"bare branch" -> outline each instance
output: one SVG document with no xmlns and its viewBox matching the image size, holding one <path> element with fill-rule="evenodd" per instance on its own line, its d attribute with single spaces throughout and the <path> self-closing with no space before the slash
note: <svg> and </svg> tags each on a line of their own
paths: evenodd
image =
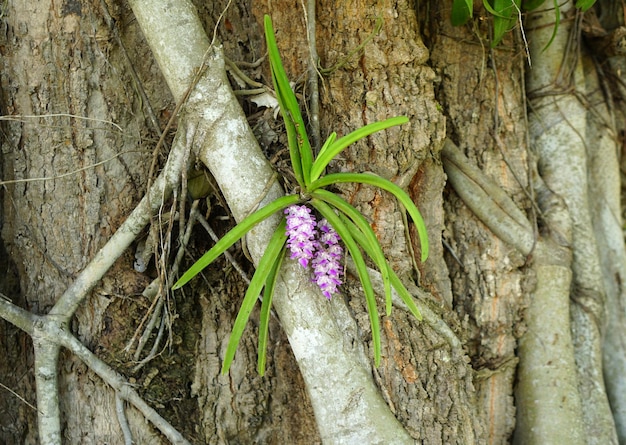
<svg viewBox="0 0 626 445">
<path fill-rule="evenodd" d="M 76 338 L 64 328 L 55 323 L 48 322 L 43 325 L 44 332 L 43 336 L 50 342 L 54 341 L 67 348 L 77 356 L 105 382 L 115 390 L 117 395 L 123 400 L 127 401 L 140 411 L 146 418 L 174 444 L 188 445 L 189 443 L 179 432 L 144 401 L 126 380 L 125 378 L 116 372 L 96 356 Z"/>
<path fill-rule="evenodd" d="M 503 190 L 490 180 L 476 167 L 472 165 L 451 140 L 447 139 L 441 152 L 443 158 L 442 160 L 449 180 L 465 203 L 481 220 L 493 232 L 504 241 L 514 246 L 521 252 L 526 255 L 530 253 L 535 243 L 532 227 L 526 217 L 506 194 Z"/>
</svg>

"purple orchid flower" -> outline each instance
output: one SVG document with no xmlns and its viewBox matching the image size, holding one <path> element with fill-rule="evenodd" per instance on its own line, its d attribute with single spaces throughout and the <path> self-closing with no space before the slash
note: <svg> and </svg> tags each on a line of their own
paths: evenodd
<svg viewBox="0 0 626 445">
<path fill-rule="evenodd" d="M 296 259 L 303 268 L 307 267 L 309 262 L 314 256 L 317 232 L 315 218 L 311 213 L 311 209 L 306 206 L 293 205 L 285 209 L 286 219 L 287 245 L 291 251 L 291 258 Z"/>
<path fill-rule="evenodd" d="M 314 276 L 313 280 L 320 288 L 324 296 L 329 299 L 337 292 L 337 288 L 343 283 L 340 278 L 342 273 L 341 262 L 343 254 L 343 249 L 340 244 L 340 237 L 325 218 L 316 224 L 315 217 L 311 213 L 311 209 L 304 205 L 289 206 L 285 211 L 286 219 L 287 244 L 291 252 L 291 258 L 296 259 L 303 268 L 307 268 L 310 260 Z"/>
<path fill-rule="evenodd" d="M 314 277 L 313 281 L 319 286 L 323 294 L 326 298 L 331 299 L 332 295 L 337 292 L 337 288 L 343 283 L 340 278 L 342 273 L 341 262 L 343 254 L 343 249 L 339 243 L 341 238 L 325 218 L 318 223 L 320 234 L 317 246 L 317 251 L 312 262 Z"/>
</svg>

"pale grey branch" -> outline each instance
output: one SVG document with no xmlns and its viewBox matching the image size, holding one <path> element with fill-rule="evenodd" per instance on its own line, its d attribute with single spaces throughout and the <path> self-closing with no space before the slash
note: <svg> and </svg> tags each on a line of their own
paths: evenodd
<svg viewBox="0 0 626 445">
<path fill-rule="evenodd" d="M 526 256 L 531 252 L 535 243 L 532 227 L 525 216 L 502 190 L 490 180 L 476 167 L 472 165 L 451 140 L 447 139 L 441 152 L 443 164 L 449 179 L 455 190 L 465 203 L 481 220 L 488 228 L 504 241 L 512 245 Z"/>
</svg>

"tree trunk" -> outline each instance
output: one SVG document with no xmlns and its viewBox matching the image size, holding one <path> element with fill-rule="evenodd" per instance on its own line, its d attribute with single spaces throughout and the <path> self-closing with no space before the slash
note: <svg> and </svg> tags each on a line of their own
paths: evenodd
<svg viewBox="0 0 626 445">
<path fill-rule="evenodd" d="M 15 116 L 5 124 L 2 180 L 14 182 L 4 186 L 2 239 L 19 281 L 19 288 L 10 274 L 3 290 L 18 305 L 38 314 L 46 313 L 95 253 L 117 228 L 141 195 L 146 183 L 151 150 L 145 141 L 154 138 L 154 132 L 147 126 L 122 53 L 111 32 L 106 26 L 98 3 L 65 2 L 61 3 L 43 1 L 25 4 L 10 2 L 5 10 L 2 81 L 5 105 L 2 113 Z M 119 428 L 109 420 L 115 418 L 115 404 L 101 382 L 72 356 L 64 355 L 59 371 L 66 440 L 76 442 L 87 436 L 92 443 L 120 440 Z M 127 267 L 132 263 L 130 251 L 76 315 L 74 325 L 81 339 L 92 348 L 106 350 L 102 331 L 111 329 L 111 319 L 118 317 L 147 283 L 147 278 Z M 14 335 L 6 335 L 2 382 L 35 405 L 31 347 L 25 338 L 17 342 Z M 37 438 L 35 412 L 13 395 L 2 390 L 4 410 L 2 436 L 5 443 L 34 443 Z M 153 105 L 156 109 L 165 109 L 171 100 L 162 88 Z M 123 330 L 131 329 L 130 318 L 126 312 Z M 158 72 L 150 82 L 158 86 Z M 121 353 L 110 348 L 112 356 Z"/>
<path fill-rule="evenodd" d="M 427 444 L 510 443 L 517 423 L 516 440 L 523 442 L 538 420 L 529 414 L 522 390 L 534 344 L 519 340 L 547 311 L 533 305 L 544 286 L 557 284 L 545 270 L 558 268 L 563 317 L 571 320 L 579 374 L 568 373 L 576 392 L 606 403 L 573 419 L 587 435 L 615 441 L 624 439 L 620 371 L 625 313 L 610 308 L 623 307 L 624 250 L 618 215 L 615 135 L 624 125 L 600 133 L 603 152 L 590 157 L 593 196 L 609 196 L 605 207 L 598 197 L 592 222 L 599 245 L 613 253 L 598 258 L 596 281 L 604 294 L 585 288 L 580 252 L 562 243 L 541 201 L 538 172 L 545 177 L 546 156 L 530 150 L 543 135 L 529 137 L 525 86 L 538 71 L 528 73 L 525 46 L 518 32 L 508 34 L 498 48 L 490 48 L 490 20 L 481 6 L 468 26 L 450 26 L 450 2 L 316 1 L 314 17 L 303 2 L 280 0 L 234 2 L 215 26 L 229 1 L 194 2 L 205 33 L 187 34 L 195 17 L 180 17 L 180 53 L 216 41 L 230 61 L 228 76 L 234 90 L 248 89 L 244 76 L 272 87 L 263 34 L 263 14 L 272 16 L 282 60 L 307 118 L 313 83 L 318 82 L 320 100 L 319 121 L 322 141 L 334 130 L 341 136 L 367 124 L 403 114 L 411 123 L 374 134 L 348 148 L 329 166 L 331 171 L 373 172 L 407 189 L 425 218 L 431 246 L 429 259 L 421 264 L 419 238 L 412 227 L 406 231 L 403 211 L 391 196 L 370 186 L 347 184 L 337 190 L 369 219 L 392 266 L 424 309 L 424 322 L 396 305 L 390 316 L 381 315 L 382 362 L 374 368 L 371 331 L 361 285 L 349 271 L 342 293 L 331 302 L 298 300 L 303 313 L 309 312 L 343 334 L 335 346 L 353 368 L 348 375 L 310 373 L 317 357 L 306 357 L 291 328 L 293 294 L 311 295 L 307 287 L 290 288 L 298 274 L 287 266 L 271 318 L 266 376 L 256 374 L 258 308 L 253 311 L 229 374 L 220 374 L 224 352 L 247 285 L 261 250 L 258 234 L 213 264 L 181 292 L 169 292 L 179 246 L 191 234 L 182 269 L 213 245 L 201 224 L 188 224 L 190 202 L 221 236 L 245 213 L 224 185 L 209 151 L 199 147 L 227 132 L 211 127 L 192 93 L 183 109 L 177 109 L 192 79 L 175 77 L 154 49 L 160 40 L 145 34 L 144 18 L 132 14 L 137 2 L 8 2 L 3 13 L 1 93 L 2 125 L 2 190 L 0 262 L 7 275 L 0 279 L 0 293 L 17 306 L 40 316 L 26 334 L 7 322 L 0 323 L 0 384 L 0 443 L 55 443 L 50 437 L 39 437 L 35 405 L 42 406 L 41 373 L 33 354 L 32 335 L 38 360 L 57 363 L 41 354 L 39 331 L 54 322 L 55 306 L 122 225 L 180 145 L 184 149 L 182 189 L 150 195 L 151 221 L 90 292 L 71 319 L 68 330 L 131 385 L 116 386 L 81 353 L 63 350 L 58 361 L 58 402 L 63 443 L 124 443 L 123 418 L 127 420 L 134 443 L 168 443 L 161 422 L 134 407 L 122 387 L 133 388 L 190 443 L 378 443 L 376 433 L 359 440 L 351 417 L 337 415 L 324 426 L 324 411 L 365 402 L 367 391 L 354 391 L 350 400 L 339 393 L 319 393 L 327 382 L 370 382 L 383 410 L 398 437 Z M 441 152 L 450 141 L 501 191 L 522 222 L 525 237 L 541 243 L 535 257 L 504 238 L 460 193 L 446 184 Z M 256 99 L 241 94 L 238 100 L 263 150 L 288 188 L 292 183 L 282 120 Z M 619 101 L 580 117 L 588 136 L 610 118 L 610 111 L 624 109 Z M 587 87 L 595 102 L 604 104 L 593 63 L 585 64 Z M 315 27 L 320 76 L 313 79 L 307 24 Z M 581 208 L 545 178 L 559 205 Z M 250 188 L 234 185 L 243 194 L 265 187 L 264 178 L 254 176 Z M 559 264 L 545 264 L 544 246 L 555 246 Z M 193 173 L 207 179 L 202 193 L 194 196 Z M 568 279 L 573 278 L 576 304 L 569 306 Z M 609 17 L 602 2 L 596 8 L 606 24 Z M 142 352 L 131 339 L 147 337 Z M 182 0 L 168 8 L 190 11 Z M 588 363 L 583 336 L 592 342 Z M 598 180 L 611 167 L 612 181 Z M 543 57 L 531 41 L 531 57 Z M 600 160 L 612 156 L 608 168 Z M 596 374 L 586 381 L 585 369 Z"/>
<path fill-rule="evenodd" d="M 453 296 L 445 301 L 446 307 L 453 308 L 463 324 L 463 335 L 474 372 L 473 382 L 476 387 L 476 413 L 485 429 L 484 443 L 505 444 L 515 425 L 515 409 L 512 392 L 518 359 L 516 355 L 517 339 L 524 329 L 523 310 L 528 302 L 528 293 L 532 288 L 532 276 L 522 255 L 491 232 L 484 230 L 484 225 L 455 195 L 444 194 L 445 224 L 443 235 L 447 248 L 444 256 L 449 270 L 446 279 L 451 281 L 451 291 L 438 293 Z M 528 157 L 525 141 L 526 128 L 523 89 L 524 56 L 510 36 L 495 49 L 490 49 L 489 28 L 485 22 L 475 21 L 466 27 L 451 27 L 446 3 L 432 2 L 423 17 L 438 83 L 437 97 L 447 116 L 447 133 L 459 146 L 470 160 L 506 192 L 521 209 L 529 208 L 529 201 L 523 190 L 528 186 Z M 441 287 L 440 272 L 431 272 L 433 286 Z"/>
</svg>

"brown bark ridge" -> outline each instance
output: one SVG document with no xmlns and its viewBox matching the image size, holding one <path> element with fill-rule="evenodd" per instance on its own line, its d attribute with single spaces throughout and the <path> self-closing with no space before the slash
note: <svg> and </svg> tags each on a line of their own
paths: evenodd
<svg viewBox="0 0 626 445">
<path fill-rule="evenodd" d="M 508 193 L 521 209 L 528 209 L 529 201 L 524 191 L 528 186 L 527 147 L 523 81 L 524 52 L 509 35 L 495 50 L 490 48 L 488 21 L 474 20 L 464 27 L 452 27 L 449 20 L 450 2 L 429 2 L 429 9 L 422 8 L 423 18 L 426 22 L 427 43 L 432 54 L 432 64 L 439 81 L 436 95 L 447 116 L 447 132 L 471 160 Z M 444 239 L 448 245 L 445 256 L 452 284 L 453 306 L 463 324 L 464 337 L 475 373 L 474 380 L 478 397 L 478 415 L 485 428 L 485 443 L 506 443 L 515 425 L 515 407 L 513 401 L 513 386 L 517 360 L 515 352 L 517 341 L 524 328 L 522 318 L 532 277 L 524 257 L 489 231 L 483 225 L 451 191 L 444 195 L 445 220 Z"/>
<path fill-rule="evenodd" d="M 13 116 L 5 126 L 2 162 L 2 181 L 22 181 L 4 185 L 2 238 L 19 274 L 19 288 L 3 289 L 15 303 L 35 313 L 45 313 L 120 224 L 145 190 L 153 145 L 158 136 L 147 123 L 146 112 L 122 51 L 106 23 L 101 2 L 43 2 L 7 5 L 2 23 L 2 86 L 5 104 L 2 114 Z M 133 314 L 144 312 L 147 302 L 138 297 L 150 279 L 132 270 L 132 254 L 123 257 L 76 315 L 72 326 L 83 342 L 114 362 L 123 373 L 127 368 L 117 360 L 127 360 L 118 348 L 136 320 Z M 64 354 L 59 369 L 65 440 L 69 443 L 119 443 L 123 440 L 116 419 L 114 393 L 70 354 Z M 10 333 L 3 342 L 3 356 L 12 358 L 2 362 L 2 382 L 34 404 L 31 347 L 27 340 L 14 341 L 16 334 Z M 1 441 L 5 443 L 38 443 L 35 412 L 6 391 L 0 391 L 1 405 L 7 408 L 0 430 Z M 153 109 L 163 110 L 171 105 L 171 99 L 136 29 L 124 35 L 125 46 L 138 52 L 132 55 L 143 86 L 151 96 Z M 135 411 L 129 411 L 131 427 L 137 441 L 155 443 L 160 440 Z M 130 21 L 129 11 L 119 8 L 111 12 L 121 24 Z"/>
</svg>

